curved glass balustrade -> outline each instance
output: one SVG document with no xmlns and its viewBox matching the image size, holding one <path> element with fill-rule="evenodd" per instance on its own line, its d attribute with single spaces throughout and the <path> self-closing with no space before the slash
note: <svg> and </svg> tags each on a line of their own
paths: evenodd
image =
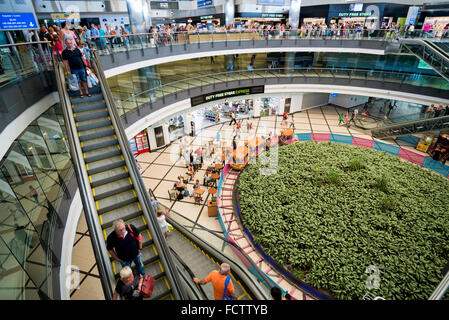
<svg viewBox="0 0 449 320">
<path fill-rule="evenodd" d="M 250 80 L 254 79 L 303 77 L 304 78 L 324 78 L 335 79 L 340 78 L 352 80 L 366 80 L 405 84 L 420 87 L 426 87 L 444 90 L 449 90 L 449 84 L 446 80 L 439 76 L 394 72 L 358 69 L 314 68 L 267 68 L 263 69 L 244 70 L 216 73 L 193 77 L 187 77 L 183 79 L 166 83 L 144 91 L 123 100 L 116 97 L 116 104 L 120 115 L 125 114 L 148 102 L 154 102 L 166 96 L 202 86 L 238 80 Z"/>
<path fill-rule="evenodd" d="M 0 300 L 21 300 L 54 299 L 52 279 L 53 268 L 59 264 L 55 254 L 54 233 L 57 228 L 63 226 L 60 215 L 64 200 L 68 195 L 67 184 L 73 173 L 73 168 L 69 151 L 66 141 L 66 134 L 61 112 L 59 105 L 54 105 L 31 123 L 11 147 L 0 163 Z"/>
<path fill-rule="evenodd" d="M 258 30 L 242 29 L 228 30 L 225 28 L 218 28 L 214 30 L 185 32 L 177 32 L 163 31 L 151 33 L 127 34 L 112 36 L 91 37 L 88 41 L 96 47 L 100 55 L 107 55 L 118 52 L 143 49 L 152 47 L 176 45 L 181 45 L 193 43 L 207 43 L 232 41 L 277 40 L 282 39 L 297 40 L 311 40 L 315 39 L 326 40 L 360 40 L 395 41 L 401 38 L 412 39 L 424 39 L 436 41 L 441 40 L 441 34 L 428 32 L 418 29 L 410 33 L 394 29 L 373 29 L 369 30 L 365 29 L 323 30 L 297 30 L 283 31 L 273 30 L 269 31 L 265 30 Z"/>
</svg>

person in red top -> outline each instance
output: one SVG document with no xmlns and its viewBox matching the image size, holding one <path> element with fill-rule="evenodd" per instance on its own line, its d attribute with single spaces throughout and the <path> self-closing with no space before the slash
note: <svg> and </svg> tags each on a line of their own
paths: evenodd
<svg viewBox="0 0 449 320">
<path fill-rule="evenodd" d="M 237 296 L 236 296 L 232 280 L 229 281 L 226 290 L 225 294 L 225 286 L 226 278 L 230 276 L 230 266 L 226 263 L 222 263 L 219 270 L 215 270 L 209 273 L 207 277 L 202 280 L 196 278 L 192 279 L 198 284 L 203 285 L 211 281 L 213 287 L 215 300 L 224 300 L 225 297 L 231 297 L 237 301 Z"/>
</svg>

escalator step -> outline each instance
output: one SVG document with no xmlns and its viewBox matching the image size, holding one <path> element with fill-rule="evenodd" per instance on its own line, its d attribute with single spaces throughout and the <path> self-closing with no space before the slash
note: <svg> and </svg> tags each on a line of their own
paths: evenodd
<svg viewBox="0 0 449 320">
<path fill-rule="evenodd" d="M 73 112 L 77 113 L 91 110 L 100 109 L 104 109 L 107 107 L 105 102 L 101 102 L 101 101 L 99 102 L 90 104 L 86 104 L 79 106 L 77 106 L 73 107 Z"/>
<path fill-rule="evenodd" d="M 115 134 L 115 130 L 113 129 L 108 129 L 110 130 L 106 130 L 95 133 L 90 134 L 81 136 L 80 135 L 79 139 L 81 142 L 84 141 L 99 138 L 104 137 L 109 135 L 113 135 Z"/>
<path fill-rule="evenodd" d="M 94 87 L 88 89 L 88 90 L 91 95 L 96 94 L 101 92 L 101 86 L 96 86 Z M 69 97 L 73 97 L 73 99 L 78 98 L 79 98 L 79 93 L 79 91 L 69 91 Z M 86 97 L 85 95 L 84 98 L 80 98 L 81 99 L 87 98 Z"/>
<path fill-rule="evenodd" d="M 103 110 L 105 111 L 102 111 L 85 115 L 79 115 L 74 118 L 76 122 L 84 121 L 86 120 L 90 120 L 98 118 L 110 116 L 107 110 Z"/>
<path fill-rule="evenodd" d="M 135 211 L 137 212 L 133 212 L 126 215 L 120 216 L 120 220 L 121 219 L 125 221 L 141 216 L 143 213 L 143 211 Z M 101 225 L 102 229 L 106 229 L 111 228 L 115 219 L 111 219 L 111 220 Z"/>
<path fill-rule="evenodd" d="M 87 130 L 94 129 L 106 126 L 112 125 L 112 121 L 110 120 L 104 120 L 106 121 L 102 121 L 91 123 L 92 124 L 81 125 L 77 126 L 78 131 L 82 131 Z"/>
<path fill-rule="evenodd" d="M 86 164 L 93 162 L 105 159 L 122 154 L 121 150 L 116 150 L 114 151 L 113 151 L 97 155 L 89 157 L 87 157 L 84 159 Z"/>
<path fill-rule="evenodd" d="M 129 185 L 121 187 L 120 188 L 111 190 L 98 195 L 95 195 L 94 198 L 95 201 L 98 201 L 105 198 L 113 195 L 119 193 L 126 191 L 131 190 L 134 188 L 133 185 L 129 184 Z"/>
<path fill-rule="evenodd" d="M 120 161 L 118 161 L 101 167 L 93 169 L 91 169 L 87 171 L 88 175 L 91 175 L 99 173 L 104 171 L 113 169 L 121 166 L 125 166 L 126 164 L 124 160 Z"/>
<path fill-rule="evenodd" d="M 133 198 L 122 201 L 105 207 L 101 208 L 97 210 L 98 214 L 102 214 L 113 210 L 124 206 L 138 201 L 137 197 L 133 197 Z"/>
<path fill-rule="evenodd" d="M 128 172 L 124 172 L 124 173 L 117 174 L 117 175 L 102 179 L 91 183 L 91 187 L 95 188 L 96 187 L 109 183 L 119 180 L 123 179 L 124 178 L 129 177 L 129 173 Z"/>
<path fill-rule="evenodd" d="M 82 149 L 83 152 L 91 151 L 109 146 L 118 145 L 118 141 L 115 139 L 111 139 L 113 140 L 110 140 L 87 146 L 83 146 Z"/>
<path fill-rule="evenodd" d="M 93 102 L 97 101 L 101 101 L 103 98 L 103 94 L 101 93 L 90 93 L 93 95 L 90 97 L 85 96 L 84 98 L 76 97 L 72 97 L 70 100 L 71 104 L 74 105 L 82 103 Z"/>
</svg>

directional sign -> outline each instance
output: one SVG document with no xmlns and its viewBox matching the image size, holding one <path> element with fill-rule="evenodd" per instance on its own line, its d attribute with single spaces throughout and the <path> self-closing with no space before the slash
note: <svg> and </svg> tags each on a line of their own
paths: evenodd
<svg viewBox="0 0 449 320">
<path fill-rule="evenodd" d="M 14 30 L 35 29 L 39 29 L 39 27 L 36 19 L 34 13 L 0 13 L 0 30 Z"/>
</svg>

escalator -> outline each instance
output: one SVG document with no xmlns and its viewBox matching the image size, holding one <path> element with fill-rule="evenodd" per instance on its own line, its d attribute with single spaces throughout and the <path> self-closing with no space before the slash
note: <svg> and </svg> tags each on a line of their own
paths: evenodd
<svg viewBox="0 0 449 320">
<path fill-rule="evenodd" d="M 273 285 L 260 268 L 254 265 L 251 268 L 256 275 L 251 274 L 241 263 L 237 262 L 227 254 L 217 249 L 218 246 L 234 245 L 216 233 L 192 221 L 173 210 L 161 204 L 157 206 L 167 214 L 167 222 L 173 226 L 173 230 L 170 231 L 167 240 L 171 252 L 176 257 L 175 261 L 182 264 L 181 268 L 185 269 L 190 274 L 190 278 L 196 277 L 203 280 L 212 270 L 218 270 L 223 262 L 228 263 L 231 267 L 231 277 L 234 285 L 235 293 L 239 300 L 264 300 L 271 299 L 270 290 Z M 214 300 L 214 295 L 211 283 L 202 286 L 198 286 L 205 296 L 206 300 Z M 200 238 L 190 230 L 194 226 L 205 235 Z M 151 198 L 156 199 L 152 193 Z M 205 237 L 210 241 L 204 241 Z"/>
<path fill-rule="evenodd" d="M 105 240 L 113 230 L 113 220 L 121 219 L 136 226 L 144 238 L 143 243 L 142 258 L 146 273 L 154 277 L 156 281 L 151 300 L 170 299 L 185 299 L 186 295 L 177 270 L 163 236 L 159 228 L 138 170 L 114 104 L 110 90 L 97 56 L 94 54 L 91 59 L 92 66 L 99 80 L 99 86 L 89 89 L 91 97 L 77 98 L 78 93 L 67 92 L 63 64 L 54 60 L 55 71 L 60 99 L 64 115 L 71 153 L 83 205 L 104 292 L 106 299 L 111 299 L 122 266 L 111 258 L 106 248 Z"/>
<path fill-rule="evenodd" d="M 431 67 L 436 72 L 448 81 L 449 81 L 449 57 L 448 53 L 444 49 L 444 48 L 431 41 L 427 40 L 413 40 L 405 39 L 401 41 L 401 43 L 403 48 L 405 48 L 405 51 L 411 53 Z"/>
<path fill-rule="evenodd" d="M 449 130 L 449 116 L 440 116 L 442 117 L 428 118 L 388 125 L 371 130 L 371 133 L 374 138 L 381 139 L 391 137 L 408 135 L 412 135 L 417 133 L 421 133 L 433 131 Z"/>
</svg>

